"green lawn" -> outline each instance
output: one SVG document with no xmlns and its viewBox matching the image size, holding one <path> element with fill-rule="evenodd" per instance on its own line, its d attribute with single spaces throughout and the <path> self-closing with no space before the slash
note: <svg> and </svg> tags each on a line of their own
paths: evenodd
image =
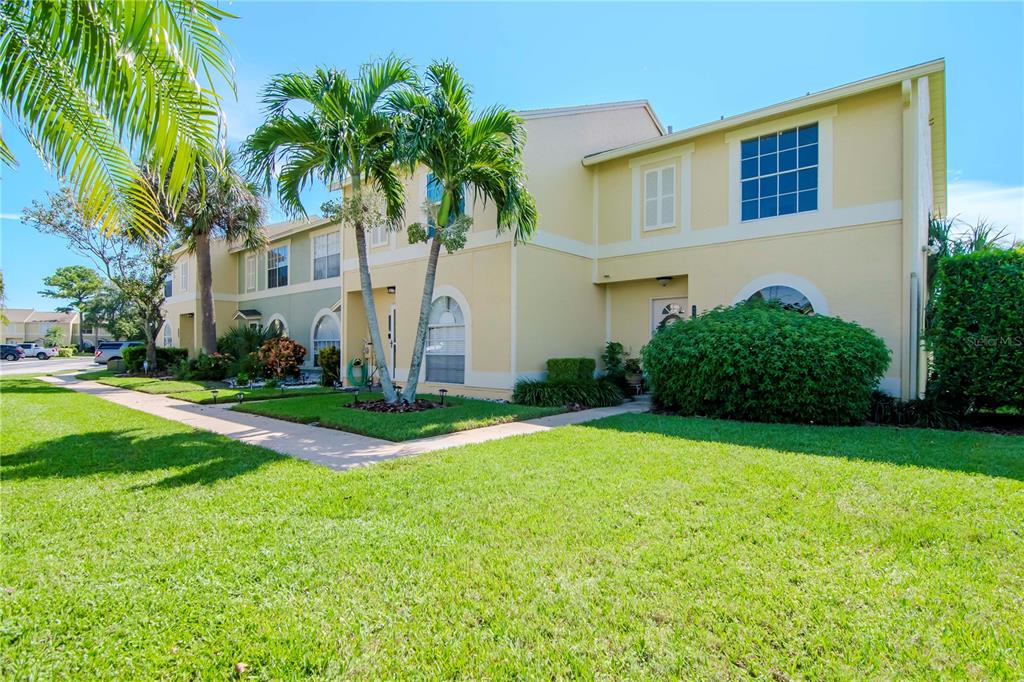
<svg viewBox="0 0 1024 682">
<path fill-rule="evenodd" d="M 446 407 L 418 412 L 396 414 L 370 412 L 349 407 L 354 398 L 352 394 L 334 393 L 313 397 L 299 401 L 268 401 L 255 404 L 240 404 L 231 409 L 302 423 L 317 423 L 321 426 L 393 441 L 405 441 L 498 424 L 536 418 L 561 412 L 559 408 L 543 408 L 447 396 Z M 359 393 L 360 401 L 381 399 L 381 394 Z M 438 396 L 426 395 L 420 397 L 438 402 Z"/>
<path fill-rule="evenodd" d="M 194 403 L 209 404 L 214 402 L 214 396 L 211 389 L 217 389 L 216 403 L 237 402 L 237 393 L 242 393 L 245 400 L 261 400 L 307 396 L 334 392 L 319 386 L 286 389 L 258 388 L 249 388 L 231 389 L 221 382 L 211 381 L 191 381 L 169 380 L 146 377 L 131 377 L 117 376 L 107 370 L 102 370 L 77 374 L 79 379 L 96 381 L 103 384 L 151 394 L 159 394 Z"/>
<path fill-rule="evenodd" d="M 0 580 L 0 679 L 224 679 L 242 661 L 253 679 L 417 678 L 1020 679 L 1024 676 L 1024 601 L 1024 438 L 907 429 L 770 426 L 639 414 L 404 459 L 341 474 L 32 380 L 2 380 L 2 542 Z M 24 414 L 55 414 L 54 419 L 23 419 Z"/>
</svg>

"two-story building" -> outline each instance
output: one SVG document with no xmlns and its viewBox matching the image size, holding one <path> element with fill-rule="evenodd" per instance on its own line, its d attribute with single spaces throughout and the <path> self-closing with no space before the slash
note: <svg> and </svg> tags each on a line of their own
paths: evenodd
<svg viewBox="0 0 1024 682">
<path fill-rule="evenodd" d="M 471 201 L 467 209 L 475 221 L 465 249 L 440 257 L 423 382 L 426 391 L 443 386 L 466 394 L 506 396 L 518 378 L 542 376 L 547 357 L 598 356 L 607 340 L 620 341 L 635 355 L 658 327 L 701 311 L 754 297 L 777 298 L 808 313 L 834 315 L 869 326 L 885 340 L 894 356 L 881 388 L 904 398 L 921 392 L 926 375 L 920 337 L 925 297 L 928 213 L 946 214 L 944 63 L 940 59 L 685 130 L 668 133 L 645 101 L 521 112 L 528 132 L 524 160 L 539 214 L 539 230 L 531 241 L 513 245 L 510 234 L 496 235 L 494 207 Z M 270 247 L 260 254 L 217 244 L 214 256 L 216 318 L 221 331 L 232 323 L 276 324 L 313 351 L 325 345 L 340 345 L 344 362 L 365 356 L 369 334 L 361 299 L 353 233 L 315 219 L 269 226 Z M 427 247 L 409 244 L 405 234 L 376 229 L 369 237 L 371 271 L 387 362 L 400 382 L 406 378 L 419 308 Z M 182 257 L 179 287 L 168 300 L 170 343 L 193 346 L 197 338 L 194 260 Z M 422 205 L 431 198 L 427 172 L 421 168 L 406 179 L 406 223 L 422 221 Z"/>
</svg>

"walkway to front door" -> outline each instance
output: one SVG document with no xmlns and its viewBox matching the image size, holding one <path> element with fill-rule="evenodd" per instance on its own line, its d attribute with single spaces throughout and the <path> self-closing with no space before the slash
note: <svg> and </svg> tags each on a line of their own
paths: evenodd
<svg viewBox="0 0 1024 682">
<path fill-rule="evenodd" d="M 649 401 L 639 400 L 618 406 L 565 413 L 528 421 L 507 423 L 417 440 L 396 443 L 336 430 L 293 423 L 230 410 L 226 405 L 198 405 L 167 397 L 112 387 L 89 381 L 80 381 L 69 375 L 41 376 L 44 381 L 76 391 L 93 395 L 117 404 L 214 433 L 340 470 L 428 452 L 498 439 L 541 432 L 562 426 L 578 424 L 622 413 L 649 411 Z"/>
</svg>

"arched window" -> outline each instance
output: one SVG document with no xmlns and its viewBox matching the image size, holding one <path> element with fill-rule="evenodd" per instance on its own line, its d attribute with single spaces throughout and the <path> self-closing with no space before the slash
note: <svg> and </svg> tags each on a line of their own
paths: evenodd
<svg viewBox="0 0 1024 682">
<path fill-rule="evenodd" d="M 441 296 L 434 301 L 431 308 L 428 325 L 428 335 L 426 353 L 426 380 L 430 382 L 463 384 L 465 380 L 465 338 L 466 332 L 464 315 L 456 300 L 447 296 Z"/>
<path fill-rule="evenodd" d="M 325 314 L 320 317 L 315 326 L 312 340 L 313 350 L 313 362 L 314 366 L 319 366 L 319 354 L 321 350 L 327 347 L 335 347 L 340 348 L 340 327 L 337 320 L 334 315 L 329 315 Z"/>
<path fill-rule="evenodd" d="M 280 315 L 276 314 L 271 317 L 271 318 L 268 324 L 268 329 L 282 336 L 288 336 L 288 328 L 284 319 Z"/>
<path fill-rule="evenodd" d="M 774 285 L 762 288 L 752 294 L 747 300 L 777 301 L 786 309 L 796 311 L 805 314 L 814 314 L 814 309 L 808 298 L 800 291 L 792 287 L 781 285 Z"/>
<path fill-rule="evenodd" d="M 165 321 L 163 328 L 163 347 L 171 347 L 173 344 L 172 329 L 171 325 L 169 321 Z"/>
</svg>

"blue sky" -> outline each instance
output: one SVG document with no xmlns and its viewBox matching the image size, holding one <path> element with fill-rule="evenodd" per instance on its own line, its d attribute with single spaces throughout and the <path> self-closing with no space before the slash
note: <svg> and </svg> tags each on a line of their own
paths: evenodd
<svg viewBox="0 0 1024 682">
<path fill-rule="evenodd" d="M 451 58 L 474 87 L 478 106 L 499 103 L 522 109 L 648 98 L 664 124 L 680 129 L 938 57 L 946 57 L 949 172 L 951 211 L 972 219 L 981 214 L 1024 232 L 1024 3 L 708 4 L 394 4 L 235 2 L 225 6 L 241 18 L 224 26 L 236 53 L 238 100 L 227 102 L 231 139 L 236 144 L 260 122 L 259 90 L 269 75 L 324 65 L 353 70 L 370 58 L 393 52 L 423 66 L 435 58 Z M 4 131 L 22 165 L 4 170 L 0 187 L 0 255 L 10 307 L 50 307 L 56 303 L 36 295 L 43 277 L 62 265 L 80 262 L 58 239 L 43 237 L 18 222 L 21 209 L 57 184 L 5 118 Z M 327 192 L 321 189 L 307 193 L 307 210 L 316 213 Z"/>
</svg>

